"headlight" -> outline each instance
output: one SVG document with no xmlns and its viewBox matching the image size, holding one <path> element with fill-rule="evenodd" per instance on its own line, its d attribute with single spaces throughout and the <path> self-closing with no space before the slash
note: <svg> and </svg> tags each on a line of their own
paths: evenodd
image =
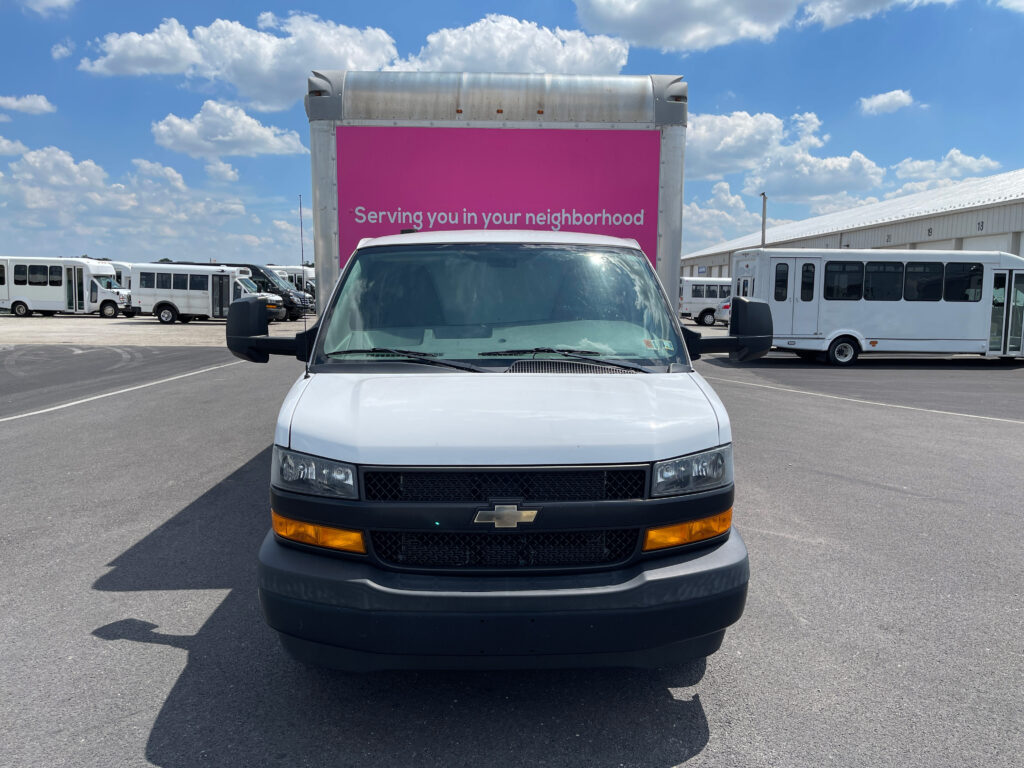
<svg viewBox="0 0 1024 768">
<path fill-rule="evenodd" d="M 271 483 L 276 487 L 301 493 L 346 498 L 358 498 L 356 479 L 356 470 L 353 465 L 288 450 L 275 445 L 273 450 Z"/>
<path fill-rule="evenodd" d="M 665 496 L 686 494 L 708 490 L 729 485 L 733 482 L 733 469 L 732 448 L 729 444 L 704 452 L 656 463 L 654 467 L 654 477 L 652 491 L 652 496 Z"/>
</svg>

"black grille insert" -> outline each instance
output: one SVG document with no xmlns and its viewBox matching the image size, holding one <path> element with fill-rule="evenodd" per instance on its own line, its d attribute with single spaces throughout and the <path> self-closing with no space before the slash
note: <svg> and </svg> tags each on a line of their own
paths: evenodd
<svg viewBox="0 0 1024 768">
<path fill-rule="evenodd" d="M 374 552 L 382 562 L 400 567 L 438 569 L 489 569 L 512 570 L 524 568 L 546 568 L 608 566 L 630 559 L 636 549 L 639 533 L 637 529 L 543 532 L 474 532 L 470 533 L 373 531 L 370 536 Z"/>
<path fill-rule="evenodd" d="M 646 474 L 643 468 L 623 468 L 619 469 L 601 469 L 488 471 L 366 470 L 362 476 L 366 501 L 389 502 L 487 503 L 494 499 L 519 499 L 528 502 L 600 501 L 644 498 Z"/>
</svg>

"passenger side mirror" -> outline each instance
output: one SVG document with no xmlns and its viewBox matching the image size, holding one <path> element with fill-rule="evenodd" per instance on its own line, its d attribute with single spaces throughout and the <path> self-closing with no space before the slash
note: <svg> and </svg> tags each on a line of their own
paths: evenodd
<svg viewBox="0 0 1024 768">
<path fill-rule="evenodd" d="M 226 342 L 229 349 L 236 357 L 252 362 L 267 363 L 270 355 L 293 355 L 298 359 L 304 361 L 309 359 L 318 326 L 316 325 L 304 332 L 296 335 L 292 338 L 274 338 L 268 336 L 268 319 L 266 305 L 266 300 L 253 296 L 245 296 L 231 303 L 229 307 L 226 329 Z"/>
<path fill-rule="evenodd" d="M 704 338 L 697 332 L 683 328 L 685 342 L 691 359 L 698 359 L 701 354 L 721 352 L 728 352 L 731 362 L 743 362 L 763 357 L 771 348 L 773 337 L 773 325 L 770 307 L 766 302 L 753 300 L 745 297 L 733 296 L 731 300 L 730 336 Z"/>
</svg>

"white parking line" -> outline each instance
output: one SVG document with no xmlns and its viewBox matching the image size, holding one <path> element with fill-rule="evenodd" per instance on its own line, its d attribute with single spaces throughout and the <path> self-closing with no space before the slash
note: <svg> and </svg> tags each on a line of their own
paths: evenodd
<svg viewBox="0 0 1024 768">
<path fill-rule="evenodd" d="M 954 412 L 866 400 L 782 387 L 757 383 L 707 376 L 703 377 L 710 381 L 736 384 L 791 393 L 868 405 L 958 417 L 1007 423 L 1024 425 L 1024 421 L 1011 419 Z"/>
<path fill-rule="evenodd" d="M 0 423 L 11 421 L 56 411 L 89 402 L 146 388 L 239 364 L 245 361 L 238 361 L 214 366 L 131 387 L 82 399 L 56 406 L 31 412 L 0 418 Z"/>
</svg>

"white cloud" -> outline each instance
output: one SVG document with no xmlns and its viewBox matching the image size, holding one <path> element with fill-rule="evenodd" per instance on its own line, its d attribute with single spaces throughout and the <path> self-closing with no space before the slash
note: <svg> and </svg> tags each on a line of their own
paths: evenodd
<svg viewBox="0 0 1024 768">
<path fill-rule="evenodd" d="M 53 13 L 69 11 L 78 0 L 22 0 L 22 5 L 27 8 L 45 17 Z"/>
<path fill-rule="evenodd" d="M 95 74 L 108 75 L 180 74 L 190 79 L 199 78 L 227 83 L 257 110 L 284 110 L 303 97 L 307 77 L 313 67 L 331 69 L 379 69 L 398 55 L 393 40 L 384 30 L 372 28 L 361 30 L 323 20 L 312 14 L 294 13 L 283 19 L 267 12 L 259 16 L 259 29 L 252 29 L 238 22 L 218 19 L 208 26 L 197 26 L 190 32 L 174 18 L 166 19 L 150 33 L 110 33 L 97 43 L 102 55 L 94 59 L 82 59 L 79 68 Z"/>
<path fill-rule="evenodd" d="M 123 211 L 138 205 L 135 196 L 121 184 L 107 185 L 106 172 L 90 159 L 76 164 L 71 154 L 52 145 L 44 148 L 25 152 L 20 159 L 9 164 L 11 172 L 9 182 L 5 180 L 4 192 L 12 195 L 29 211 L 50 212 L 45 216 L 56 216 L 59 223 L 67 223 L 72 211 L 102 208 Z"/>
<path fill-rule="evenodd" d="M 213 159 L 205 165 L 206 172 L 209 177 L 217 181 L 228 182 L 234 182 L 238 180 L 239 175 L 236 169 L 228 163 L 217 159 Z"/>
<path fill-rule="evenodd" d="M 20 155 L 26 152 L 28 148 L 18 140 L 9 140 L 0 135 L 0 155 Z"/>
<path fill-rule="evenodd" d="M 0 96 L 0 109 L 4 109 L 22 112 L 28 114 L 36 114 L 51 113 L 56 111 L 56 108 L 44 95 L 34 94 L 19 97 L 13 96 Z"/>
<path fill-rule="evenodd" d="M 965 154 L 953 147 L 940 161 L 905 159 L 892 167 L 898 179 L 914 179 L 928 181 L 951 179 L 959 179 L 972 175 L 983 175 L 1000 169 L 1000 164 L 984 155 L 973 157 Z"/>
<path fill-rule="evenodd" d="M 936 4 L 947 5 L 957 4 L 958 0 L 813 0 L 803 4 L 803 16 L 800 22 L 805 24 L 818 23 L 827 28 L 838 26 L 860 19 L 866 19 L 893 8 L 905 8 L 912 9 L 920 6 Z"/>
<path fill-rule="evenodd" d="M 67 57 L 71 55 L 75 47 L 75 43 L 69 39 L 66 39 L 52 46 L 51 51 L 51 55 L 54 60 L 59 60 Z"/>
<path fill-rule="evenodd" d="M 262 124 L 239 107 L 208 100 L 193 118 L 187 119 L 171 114 L 152 125 L 152 132 L 158 145 L 196 157 L 214 158 L 231 155 L 254 156 L 266 154 L 299 154 L 307 152 L 296 132 Z"/>
<path fill-rule="evenodd" d="M 770 113 L 760 113 L 752 115 L 742 110 L 726 115 L 691 115 L 687 130 L 685 164 L 687 177 L 699 179 L 717 179 L 727 174 L 751 170 L 761 164 L 767 151 L 782 144 L 785 133 L 783 120 Z"/>
<path fill-rule="evenodd" d="M 1009 10 L 1024 13 L 1024 0 L 997 0 L 996 4 L 1000 7 Z"/>
<path fill-rule="evenodd" d="M 782 28 L 797 24 L 819 24 L 830 27 L 869 17 L 892 8 L 911 8 L 932 3 L 953 4 L 958 0 L 574 0 L 584 29 L 616 35 L 638 45 L 676 51 L 700 51 L 742 40 L 772 41 Z"/>
<path fill-rule="evenodd" d="M 183 192 L 186 188 L 183 178 L 179 172 L 172 168 L 159 163 L 142 159 L 133 159 L 132 162 L 136 167 L 140 175 L 154 179 L 161 180 L 167 183 L 172 187 Z"/>
<path fill-rule="evenodd" d="M 867 115 L 875 115 L 893 112 L 913 104 L 914 100 L 909 90 L 898 89 L 868 97 L 861 97 L 859 101 L 861 113 Z"/>
<path fill-rule="evenodd" d="M 405 70 L 446 71 L 542 72 L 588 74 L 617 74 L 627 62 L 629 45 L 620 40 L 602 35 L 589 36 L 578 30 L 552 29 L 506 15 L 490 14 L 483 19 L 464 27 L 443 29 L 428 35 L 426 44 L 417 55 L 395 62 L 390 68 Z"/>
<path fill-rule="evenodd" d="M 0 123 L 9 122 L 11 122 L 11 118 L 10 116 L 6 114 L 0 113 Z"/>
<path fill-rule="evenodd" d="M 766 159 L 765 163 L 745 179 L 743 191 L 748 194 L 764 191 L 777 200 L 788 202 L 804 202 L 823 196 L 876 189 L 884 181 L 885 169 L 876 164 L 859 151 L 854 151 L 847 156 L 818 157 L 811 154 L 797 143 L 780 149 L 778 153 Z"/>
</svg>

